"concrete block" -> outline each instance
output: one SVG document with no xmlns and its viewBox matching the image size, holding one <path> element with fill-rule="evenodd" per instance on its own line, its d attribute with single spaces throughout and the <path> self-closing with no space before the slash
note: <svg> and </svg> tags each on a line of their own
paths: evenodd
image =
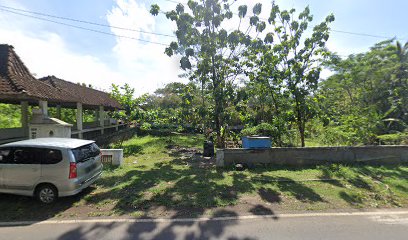
<svg viewBox="0 0 408 240">
<path fill-rule="evenodd" d="M 102 157 L 102 163 L 107 164 L 111 164 L 114 166 L 119 166 L 123 165 L 123 149 L 101 149 Z"/>
</svg>

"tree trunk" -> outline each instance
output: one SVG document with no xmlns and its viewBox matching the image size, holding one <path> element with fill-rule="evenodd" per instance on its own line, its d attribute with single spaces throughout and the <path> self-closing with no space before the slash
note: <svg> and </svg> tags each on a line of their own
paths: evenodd
<svg viewBox="0 0 408 240">
<path fill-rule="evenodd" d="M 214 119 L 216 135 L 216 147 L 219 148 L 223 148 L 223 141 L 221 133 L 222 121 L 221 117 L 222 111 L 222 98 L 221 100 L 222 95 L 222 91 L 219 89 L 223 86 L 219 84 L 219 79 L 217 79 L 215 68 L 215 60 L 213 55 L 212 57 L 212 69 L 213 91 L 214 98 L 215 104 Z"/>
<path fill-rule="evenodd" d="M 296 97 L 296 105 L 297 119 L 297 123 L 300 136 L 301 140 L 301 147 L 305 147 L 305 121 L 303 117 L 302 110 L 302 109 Z"/>
<path fill-rule="evenodd" d="M 305 127 L 303 123 L 301 123 L 301 126 L 299 130 L 301 141 L 301 147 L 305 147 Z"/>
</svg>

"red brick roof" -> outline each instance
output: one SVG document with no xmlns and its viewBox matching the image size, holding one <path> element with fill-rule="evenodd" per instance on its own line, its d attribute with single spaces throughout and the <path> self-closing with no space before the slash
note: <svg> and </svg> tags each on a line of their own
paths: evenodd
<svg viewBox="0 0 408 240">
<path fill-rule="evenodd" d="M 0 45 L 0 102 L 12 102 L 27 101 L 34 102 L 38 100 L 46 100 L 52 103 L 62 105 L 66 104 L 74 106 L 76 102 L 80 102 L 85 106 L 94 107 L 99 106 L 103 106 L 109 109 L 121 109 L 120 104 L 107 93 L 70 82 L 51 76 L 45 77 L 37 80 L 30 72 L 15 52 L 13 47 L 9 45 Z"/>
<path fill-rule="evenodd" d="M 104 106 L 108 108 L 118 109 L 122 108 L 120 104 L 107 93 L 102 91 L 97 90 L 77 84 L 58 78 L 54 76 L 46 76 L 48 77 L 40 78 L 39 80 L 59 89 L 68 89 L 77 96 L 82 104 L 92 106 Z"/>
<path fill-rule="evenodd" d="M 9 45 L 0 45 L 0 100 L 7 100 L 11 101 L 16 100 L 46 100 L 54 102 L 77 102 L 79 98 L 77 98 L 65 90 L 53 87 L 34 78 L 25 65 L 14 51 L 13 47 Z"/>
</svg>

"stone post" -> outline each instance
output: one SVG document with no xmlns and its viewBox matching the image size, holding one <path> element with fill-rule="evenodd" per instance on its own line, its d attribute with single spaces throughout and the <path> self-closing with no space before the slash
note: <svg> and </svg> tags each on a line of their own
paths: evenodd
<svg viewBox="0 0 408 240">
<path fill-rule="evenodd" d="M 61 119 L 61 105 L 57 105 L 56 108 L 56 118 Z"/>
<path fill-rule="evenodd" d="M 43 115 L 46 116 L 48 116 L 48 103 L 49 102 L 45 101 L 40 100 L 39 102 L 39 106 Z"/>
<path fill-rule="evenodd" d="M 104 121 L 105 117 L 104 110 L 104 106 L 99 106 L 99 126 L 102 127 L 101 132 L 101 134 L 104 134 Z"/>
<path fill-rule="evenodd" d="M 83 129 L 83 116 L 82 107 L 82 103 L 77 103 L 76 118 L 77 129 L 79 132 L 78 136 L 81 140 L 83 137 L 82 131 Z"/>
<path fill-rule="evenodd" d="M 22 101 L 21 104 L 21 124 L 25 135 L 28 136 L 29 133 L 28 128 L 28 122 L 29 118 L 28 114 L 28 102 L 26 101 Z"/>
</svg>

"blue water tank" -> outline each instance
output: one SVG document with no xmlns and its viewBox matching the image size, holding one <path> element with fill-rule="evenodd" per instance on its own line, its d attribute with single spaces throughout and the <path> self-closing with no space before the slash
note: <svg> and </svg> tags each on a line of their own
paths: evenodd
<svg viewBox="0 0 408 240">
<path fill-rule="evenodd" d="M 266 148 L 271 148 L 272 143 L 270 137 L 254 136 L 244 136 L 246 137 L 242 137 L 242 144 L 243 148 L 255 149 Z"/>
</svg>

